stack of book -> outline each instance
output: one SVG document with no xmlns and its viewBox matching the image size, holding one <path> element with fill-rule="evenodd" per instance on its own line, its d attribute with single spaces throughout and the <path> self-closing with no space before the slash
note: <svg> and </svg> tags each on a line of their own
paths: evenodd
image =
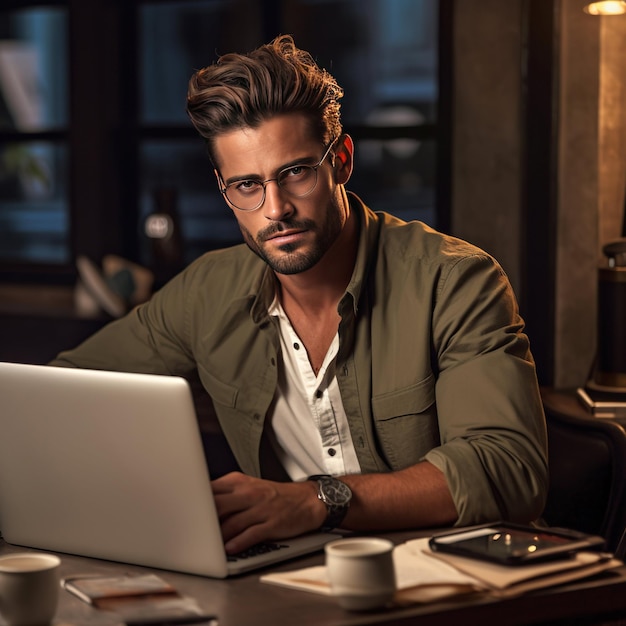
<svg viewBox="0 0 626 626">
<path fill-rule="evenodd" d="M 594 417 L 603 418 L 626 418 L 626 391 L 611 391 L 596 389 L 589 385 L 577 388 L 577 395 L 583 405 Z"/>
</svg>

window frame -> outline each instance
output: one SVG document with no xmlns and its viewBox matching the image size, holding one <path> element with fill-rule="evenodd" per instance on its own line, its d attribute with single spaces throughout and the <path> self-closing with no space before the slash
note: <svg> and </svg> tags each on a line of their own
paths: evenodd
<svg viewBox="0 0 626 626">
<path fill-rule="evenodd" d="M 10 140 L 67 142 L 69 154 L 68 179 L 70 261 L 64 265 L 0 262 L 0 281 L 51 284 L 71 284 L 76 280 L 75 258 L 84 254 L 97 262 L 106 254 L 115 253 L 134 261 L 138 260 L 141 246 L 137 223 L 140 213 L 139 153 L 142 142 L 154 140 L 199 139 L 191 125 L 141 125 L 139 121 L 139 70 L 138 41 L 139 9 L 143 4 L 155 4 L 158 0 L 6 0 L 2 10 L 13 10 L 37 5 L 67 7 L 69 16 L 68 42 L 69 128 L 39 133 L 0 132 L 0 141 Z M 435 227 L 446 231 L 450 224 L 451 136 L 450 124 L 451 48 L 452 0 L 439 0 L 439 91 L 437 123 L 395 127 L 346 124 L 346 129 L 356 142 L 366 139 L 382 140 L 400 138 L 435 141 L 437 146 L 436 222 Z M 263 2 L 263 29 L 267 37 L 280 30 L 282 0 Z"/>
</svg>

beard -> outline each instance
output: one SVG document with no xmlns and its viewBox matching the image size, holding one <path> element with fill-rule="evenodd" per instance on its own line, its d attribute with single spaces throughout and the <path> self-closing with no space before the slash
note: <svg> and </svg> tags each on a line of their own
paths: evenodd
<svg viewBox="0 0 626 626">
<path fill-rule="evenodd" d="M 342 213 L 338 202 L 334 198 L 321 223 L 308 219 L 290 219 L 274 222 L 254 236 L 243 225 L 239 224 L 244 240 L 250 249 L 254 253 L 267 263 L 274 272 L 287 275 L 296 274 L 309 270 L 319 262 L 337 239 L 343 227 Z M 306 230 L 315 234 L 313 244 L 303 249 L 301 243 L 290 243 L 279 246 L 277 251 L 269 251 L 266 245 L 268 237 L 290 229 Z"/>
</svg>

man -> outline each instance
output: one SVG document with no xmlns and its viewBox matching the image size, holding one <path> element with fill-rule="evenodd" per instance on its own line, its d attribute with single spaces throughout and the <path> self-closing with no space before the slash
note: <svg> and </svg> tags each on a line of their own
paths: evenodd
<svg viewBox="0 0 626 626">
<path fill-rule="evenodd" d="M 405 223 L 384 213 L 374 213 L 345 188 L 353 169 L 353 141 L 341 129 L 339 100 L 343 94 L 338 84 L 286 35 L 247 55 L 229 54 L 191 77 L 187 110 L 196 129 L 205 138 L 219 188 L 237 220 L 246 244 L 204 254 L 145 303 L 52 363 L 58 365 L 183 375 L 197 371 L 243 474 L 235 471 L 212 482 L 227 551 L 235 553 L 263 540 L 290 536 L 322 527 L 375 530 L 469 524 L 499 519 L 530 522 L 541 513 L 547 488 L 545 425 L 533 361 L 512 290 L 502 269 L 488 254 L 464 242 L 438 233 L 418 222 Z"/>
</svg>

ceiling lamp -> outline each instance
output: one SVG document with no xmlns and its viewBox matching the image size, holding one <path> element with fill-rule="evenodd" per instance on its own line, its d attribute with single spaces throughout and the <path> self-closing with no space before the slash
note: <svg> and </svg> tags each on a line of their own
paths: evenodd
<svg viewBox="0 0 626 626">
<path fill-rule="evenodd" d="M 618 15 L 626 13 L 626 1 L 622 0 L 601 0 L 603 1 L 591 2 L 584 7 L 585 12 L 591 15 Z"/>
</svg>

